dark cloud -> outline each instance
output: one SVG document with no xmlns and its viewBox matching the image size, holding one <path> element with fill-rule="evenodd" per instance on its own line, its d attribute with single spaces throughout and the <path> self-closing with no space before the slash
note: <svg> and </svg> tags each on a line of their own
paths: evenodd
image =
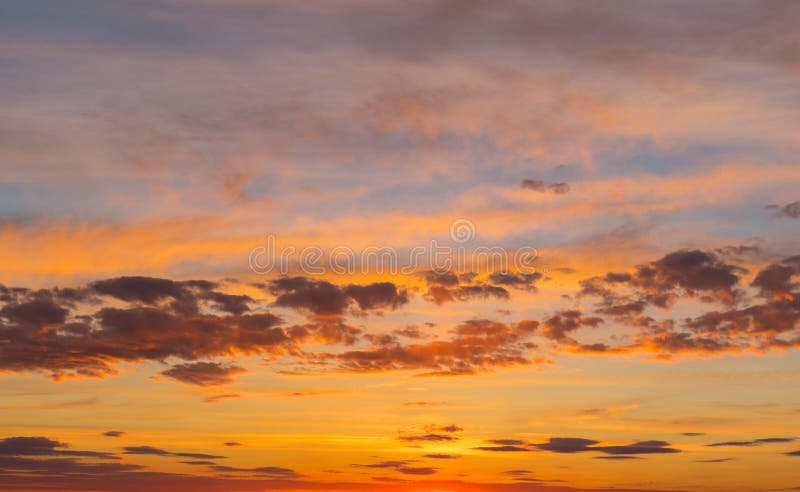
<svg viewBox="0 0 800 492">
<path fill-rule="evenodd" d="M 774 437 L 772 438 L 764 438 L 747 441 L 729 441 L 707 444 L 708 447 L 745 447 L 756 446 L 764 444 L 787 443 L 795 441 L 798 438 L 790 437 Z"/>
<path fill-rule="evenodd" d="M 559 453 L 572 453 L 588 451 L 590 446 L 598 444 L 600 442 L 594 440 L 579 438 L 560 438 L 549 438 L 547 442 L 538 444 L 533 444 L 533 446 L 541 450 L 549 451 Z"/>
<path fill-rule="evenodd" d="M 353 464 L 352 466 L 356 467 L 371 468 L 390 468 L 392 469 L 407 465 L 413 462 L 408 460 L 397 460 L 395 461 L 384 461 L 376 463 L 368 464 Z"/>
<path fill-rule="evenodd" d="M 549 438 L 547 442 L 531 445 L 540 450 L 566 454 L 586 452 L 598 452 L 610 455 L 631 455 L 654 454 L 668 454 L 681 452 L 680 450 L 670 447 L 668 442 L 655 440 L 641 441 L 626 445 L 600 445 L 599 441 L 589 439 L 577 438 Z"/>
<path fill-rule="evenodd" d="M 743 269 L 720 261 L 715 255 L 697 250 L 682 250 L 640 267 L 634 272 L 614 272 L 584 280 L 578 297 L 591 296 L 600 298 L 596 312 L 640 330 L 633 344 L 600 347 L 600 352 L 613 353 L 640 350 L 658 353 L 659 359 L 667 359 L 676 354 L 690 354 L 707 355 L 788 348 L 800 345 L 800 334 L 796 331 L 800 318 L 800 257 L 791 257 L 766 266 L 755 275 L 750 287 L 757 291 L 756 301 L 742 307 L 750 298 L 741 283 Z M 716 308 L 683 320 L 666 319 L 656 320 L 645 312 L 649 307 L 668 308 L 681 298 L 695 298 L 707 304 L 714 303 Z M 563 341 L 577 351 L 586 351 L 587 347 L 571 338 Z"/>
<path fill-rule="evenodd" d="M 90 288 L 99 294 L 106 295 L 128 302 L 134 301 L 152 305 L 167 298 L 180 299 L 190 295 L 188 284 L 184 284 L 167 279 L 136 276 L 106 279 L 90 284 Z"/>
<path fill-rule="evenodd" d="M 208 396 L 204 401 L 207 403 L 216 403 L 228 399 L 233 399 L 240 398 L 241 395 L 233 393 L 227 393 L 225 394 L 220 394 Z"/>
<path fill-rule="evenodd" d="M 407 292 L 388 282 L 381 282 L 364 285 L 350 285 L 343 287 L 338 286 L 326 281 L 311 280 L 304 277 L 282 277 L 271 282 L 268 287 L 269 292 L 276 296 L 274 304 L 278 306 L 308 311 L 316 315 L 343 315 L 351 302 L 355 302 L 361 310 L 394 309 L 407 303 L 409 299 Z"/>
<path fill-rule="evenodd" d="M 459 276 L 451 272 L 444 272 L 428 271 L 422 275 L 428 287 L 424 297 L 428 300 L 438 305 L 457 301 L 462 302 L 478 298 L 486 299 L 493 298 L 503 300 L 511 298 L 509 292 L 504 287 L 485 282 L 475 282 L 475 275 L 463 275 Z M 531 278 L 530 282 L 536 280 Z"/>
<path fill-rule="evenodd" d="M 74 450 L 66 443 L 43 437 L 21 437 L 0 438 L 0 490 L 94 490 L 136 492 L 143 490 L 181 490 L 212 491 L 230 490 L 255 491 L 275 488 L 292 487 L 289 481 L 301 477 L 298 473 L 288 468 L 271 466 L 248 468 L 222 467 L 209 460 L 223 457 L 196 453 L 175 453 L 148 446 L 137 446 L 125 448 L 130 456 L 144 455 L 191 458 L 180 463 L 197 466 L 209 466 L 212 470 L 229 475 L 214 477 L 203 475 L 179 474 L 149 471 L 141 464 L 119 462 L 119 457 L 111 453 L 91 451 Z"/>
<path fill-rule="evenodd" d="M 63 456 L 86 457 L 118 460 L 120 458 L 112 453 L 89 451 L 78 451 L 70 449 L 68 444 L 50 439 L 45 437 L 9 437 L 0 440 L 0 456 L 35 456 L 39 457 L 54 456 Z"/>
<path fill-rule="evenodd" d="M 560 342 L 570 342 L 575 343 L 569 335 L 580 328 L 587 327 L 596 327 L 604 321 L 599 317 L 584 316 L 581 311 L 575 310 L 563 310 L 545 319 L 541 328 L 541 334 L 549 339 Z"/>
<path fill-rule="evenodd" d="M 230 441 L 229 442 L 225 442 L 224 441 L 223 446 L 230 447 L 235 447 L 242 446 L 242 444 L 238 442 Z"/>
<path fill-rule="evenodd" d="M 617 455 L 613 455 L 609 456 L 599 456 L 593 457 L 593 459 L 610 460 L 630 460 L 641 459 L 641 458 L 637 456 Z"/>
<path fill-rule="evenodd" d="M 532 472 L 528 470 L 514 469 L 512 470 L 507 470 L 503 472 L 504 474 L 512 476 L 523 476 L 531 474 Z"/>
<path fill-rule="evenodd" d="M 229 384 L 234 381 L 233 376 L 247 371 L 240 367 L 233 365 L 225 365 L 213 362 L 196 362 L 176 365 L 167 370 L 161 372 L 160 374 L 186 384 L 200 386 L 213 386 Z"/>
<path fill-rule="evenodd" d="M 762 297 L 769 299 L 791 299 L 793 292 L 797 290 L 798 286 L 798 277 L 800 277 L 800 256 L 794 256 L 767 266 L 757 274 L 751 284 L 754 287 L 758 288 Z"/>
<path fill-rule="evenodd" d="M 274 303 L 277 306 L 306 310 L 319 315 L 342 315 L 349 305 L 349 298 L 340 287 L 326 281 L 315 281 L 302 277 L 284 277 L 272 281 L 269 285 L 269 292 L 276 296 Z"/>
<path fill-rule="evenodd" d="M 458 455 L 447 454 L 441 453 L 430 453 L 432 454 L 427 454 L 423 455 L 424 458 L 435 459 L 442 459 L 446 460 L 453 459 L 457 459 L 461 457 Z"/>
<path fill-rule="evenodd" d="M 508 286 L 532 291 L 536 289 L 535 282 L 543 278 L 542 273 L 509 273 L 493 272 L 488 277 L 488 281 L 496 285 Z"/>
<path fill-rule="evenodd" d="M 215 471 L 223 473 L 245 473 L 254 476 L 261 476 L 278 479 L 288 479 L 301 478 L 302 476 L 292 469 L 283 467 L 268 466 L 244 468 L 220 465 L 213 465 L 211 468 Z"/>
<path fill-rule="evenodd" d="M 499 446 L 481 446 L 473 448 L 477 450 L 495 452 L 528 452 L 532 449 L 519 446 L 509 445 L 501 445 Z"/>
<path fill-rule="evenodd" d="M 651 454 L 668 454 L 681 452 L 680 450 L 670 447 L 669 442 L 654 440 L 642 441 L 627 445 L 615 446 L 596 446 L 589 449 L 594 450 L 613 455 L 628 455 Z"/>
<path fill-rule="evenodd" d="M 800 200 L 795 202 L 789 203 L 781 207 L 780 208 L 779 213 L 781 216 L 796 219 L 800 218 Z"/>
<path fill-rule="evenodd" d="M 567 194 L 570 190 L 570 186 L 566 183 L 547 183 L 541 180 L 524 179 L 520 182 L 520 186 L 525 189 L 541 192 L 549 191 L 558 194 Z"/>
<path fill-rule="evenodd" d="M 0 316 L 6 318 L 9 322 L 20 326 L 36 328 L 65 323 L 69 311 L 55 303 L 52 299 L 34 299 L 26 302 L 6 304 L 0 311 Z"/>
<path fill-rule="evenodd" d="M 407 435 L 399 436 L 398 438 L 405 441 L 410 441 L 414 442 L 419 441 L 438 442 L 449 441 L 455 441 L 459 439 L 454 436 L 444 434 L 430 433 L 426 434 L 416 435 Z"/>
<path fill-rule="evenodd" d="M 430 475 L 435 474 L 438 470 L 437 468 L 427 467 L 416 467 L 403 466 L 395 469 L 400 473 L 410 475 Z"/>
<path fill-rule="evenodd" d="M 527 444 L 524 440 L 510 439 L 494 439 L 490 440 L 487 440 L 488 443 L 500 445 L 525 445 Z"/>
<path fill-rule="evenodd" d="M 219 309 L 221 298 L 211 295 L 213 284 L 205 281 L 173 282 L 168 280 L 143 277 L 123 277 L 93 283 L 92 288 L 121 300 L 130 300 L 131 305 L 96 308 L 94 300 L 73 309 L 68 303 L 56 304 L 55 298 L 63 297 L 64 290 L 34 291 L 17 291 L 0 310 L 0 369 L 17 372 L 30 371 L 46 372 L 55 378 L 71 376 L 102 377 L 116 373 L 115 364 L 122 361 L 162 360 L 173 357 L 189 360 L 240 353 L 247 354 L 274 354 L 296 349 L 299 341 L 281 327 L 282 320 L 272 313 L 232 314 Z M 77 314 L 82 307 L 92 314 Z M 228 307 L 227 311 L 241 312 L 240 308 Z"/>
<path fill-rule="evenodd" d="M 520 183 L 521 188 L 529 189 L 535 191 L 545 191 L 546 187 L 546 183 L 544 181 L 540 180 L 527 179 L 523 179 Z"/>
<path fill-rule="evenodd" d="M 345 287 L 344 292 L 358 304 L 359 308 L 363 310 L 380 309 L 395 309 L 402 305 L 407 303 L 409 299 L 405 290 L 400 290 L 393 283 L 385 282 L 380 282 L 367 285 L 349 285 Z"/>
<path fill-rule="evenodd" d="M 582 288 L 578 296 L 600 296 L 603 300 L 601 306 L 607 312 L 614 314 L 613 308 L 621 309 L 620 315 L 625 314 L 626 308 L 635 313 L 642 312 L 643 304 L 665 308 L 670 306 L 681 297 L 693 297 L 698 296 L 703 300 L 714 300 L 730 303 L 734 302 L 740 295 L 735 289 L 743 272 L 741 268 L 722 262 L 714 254 L 698 250 L 681 250 L 666 255 L 660 259 L 645 265 L 641 265 L 632 273 L 624 273 L 611 272 L 603 276 L 594 277 L 581 282 Z M 631 289 L 633 298 L 614 292 L 620 287 L 627 287 Z"/>
<path fill-rule="evenodd" d="M 215 455 L 200 453 L 172 452 L 150 446 L 129 446 L 123 448 L 125 454 L 136 455 L 148 455 L 170 457 L 180 457 L 201 460 L 205 460 L 224 459 L 226 456 Z"/>
<path fill-rule="evenodd" d="M 126 432 L 122 431 L 108 431 L 101 434 L 107 437 L 112 437 L 116 438 L 117 437 L 121 437 L 127 434 Z"/>
</svg>

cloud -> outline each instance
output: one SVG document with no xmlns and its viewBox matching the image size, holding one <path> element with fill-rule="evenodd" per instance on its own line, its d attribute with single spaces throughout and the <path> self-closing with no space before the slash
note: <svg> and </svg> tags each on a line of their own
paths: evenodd
<svg viewBox="0 0 800 492">
<path fill-rule="evenodd" d="M 778 216 L 794 219 L 800 218 L 800 201 L 796 201 L 787 204 L 779 208 Z"/>
<path fill-rule="evenodd" d="M 409 299 L 406 291 L 398 289 L 395 284 L 388 282 L 379 282 L 366 285 L 349 285 L 344 288 L 344 292 L 358 304 L 359 308 L 363 310 L 382 309 L 395 309 L 404 304 L 408 303 Z"/>
<path fill-rule="evenodd" d="M 406 475 L 430 475 L 435 474 L 438 470 L 437 468 L 427 467 L 422 467 L 410 466 L 414 462 L 410 460 L 391 460 L 368 464 L 353 464 L 352 466 L 357 467 L 379 469 L 390 469 Z"/>
<path fill-rule="evenodd" d="M 581 282 L 582 288 L 580 295 L 591 295 L 603 297 L 602 307 L 608 310 L 619 305 L 620 301 L 626 301 L 630 298 L 615 295 L 613 289 L 623 286 L 629 287 L 633 292 L 635 301 L 663 308 L 669 307 L 681 297 L 690 297 L 699 296 L 704 300 L 715 300 L 730 303 L 736 300 L 738 295 L 734 289 L 740 280 L 743 269 L 723 262 L 712 253 L 696 250 L 680 250 L 668 254 L 658 260 L 637 267 L 634 272 L 610 272 L 602 277 L 594 277 Z"/>
<path fill-rule="evenodd" d="M 425 369 L 429 371 L 426 375 L 453 375 L 468 374 L 497 367 L 521 365 L 531 365 L 534 361 L 526 354 L 536 346 L 530 340 L 537 330 L 538 322 L 526 320 L 513 324 L 508 324 L 483 319 L 464 322 L 454 328 L 450 339 L 408 344 L 390 343 L 364 349 L 311 356 L 314 362 L 334 363 L 333 369 L 356 372 L 368 372 L 394 370 Z"/>
<path fill-rule="evenodd" d="M 388 282 L 381 282 L 364 285 L 349 285 L 341 287 L 326 281 L 311 280 L 304 277 L 283 277 L 269 282 L 268 291 L 277 297 L 273 305 L 307 311 L 316 315 L 342 315 L 353 301 L 364 311 L 380 309 L 395 309 L 407 303 L 409 299 L 406 291 L 398 288 L 395 284 Z"/>
<path fill-rule="evenodd" d="M 225 365 L 213 362 L 196 362 L 176 365 L 167 370 L 161 372 L 160 374 L 186 384 L 200 386 L 214 386 L 230 384 L 234 381 L 232 376 L 247 372 L 245 369 L 234 365 Z"/>
<path fill-rule="evenodd" d="M 423 455 L 424 458 L 435 459 L 442 459 L 444 460 L 457 459 L 461 457 L 458 455 L 449 454 L 441 453 L 430 453 L 432 454 L 427 454 Z"/>
<path fill-rule="evenodd" d="M 303 477 L 294 470 L 289 468 L 272 466 L 268 466 L 245 468 L 220 465 L 213 465 L 211 468 L 215 471 L 225 473 L 245 473 L 254 476 L 261 476 L 278 479 L 290 479 Z"/>
<path fill-rule="evenodd" d="M 545 277 L 542 274 L 537 272 L 533 273 L 511 273 L 493 272 L 488 277 L 489 282 L 496 285 L 508 286 L 531 291 L 535 291 L 536 289 L 535 283 Z"/>
<path fill-rule="evenodd" d="M 409 401 L 403 403 L 403 406 L 410 407 L 424 407 L 439 406 L 446 405 L 446 402 L 436 401 Z"/>
<path fill-rule="evenodd" d="M 136 455 L 148 455 L 170 457 L 181 457 L 202 460 L 224 459 L 226 456 L 215 455 L 200 453 L 172 452 L 150 446 L 128 446 L 123 448 L 125 454 Z"/>
<path fill-rule="evenodd" d="M 524 179 L 519 183 L 522 188 L 539 192 L 550 191 L 556 194 L 567 194 L 570 190 L 570 186 L 566 183 L 547 183 L 541 180 Z"/>
<path fill-rule="evenodd" d="M 527 452 L 532 451 L 528 448 L 519 446 L 509 445 L 501 445 L 497 446 L 481 446 L 473 448 L 477 450 L 495 452 Z"/>
<path fill-rule="evenodd" d="M 418 441 L 439 442 L 455 441 L 459 439 L 454 436 L 449 435 L 432 433 L 417 435 L 409 435 L 399 436 L 398 438 L 405 441 L 409 441 L 414 442 Z"/>
<path fill-rule="evenodd" d="M 648 264 L 639 266 L 635 272 L 611 272 L 582 281 L 578 298 L 588 296 L 601 298 L 595 311 L 638 330 L 633 343 L 605 348 L 606 353 L 640 351 L 657 353 L 659 359 L 668 359 L 677 354 L 711 355 L 787 348 L 800 345 L 800 335 L 797 331 L 800 311 L 796 303 L 800 274 L 800 259 L 791 257 L 769 264 L 756 273 L 749 287 L 758 293 L 754 301 L 741 281 L 745 272 L 743 268 L 722 262 L 714 254 L 697 250 L 680 250 Z M 667 318 L 658 320 L 645 311 L 655 307 L 666 313 L 681 299 L 697 299 L 709 307 L 705 312 L 679 320 Z M 573 347 L 585 348 L 571 338 L 564 342 Z"/>
<path fill-rule="evenodd" d="M 535 447 L 541 450 L 549 451 L 559 453 L 571 453 L 588 451 L 590 446 L 600 443 L 597 441 L 580 438 L 549 438 L 547 442 L 533 445 Z"/>
<path fill-rule="evenodd" d="M 68 444 L 50 439 L 45 437 L 8 437 L 0 440 L 0 456 L 62 456 L 85 457 L 116 460 L 120 458 L 112 453 L 89 451 L 78 451 L 70 449 Z"/>
<path fill-rule="evenodd" d="M 33 291 L 19 290 L 6 297 L 5 304 L 0 311 L 0 340 L 0 370 L 46 372 L 56 379 L 67 377 L 103 377 L 116 374 L 115 363 L 123 361 L 163 360 L 172 357 L 188 360 L 239 353 L 246 354 L 276 354 L 295 348 L 298 342 L 281 327 L 282 319 L 269 312 L 234 314 L 216 312 L 219 302 L 210 296 L 212 283 L 204 281 L 177 282 L 141 277 L 120 277 L 90 284 L 120 301 L 129 300 L 130 305 L 121 305 L 117 302 L 96 309 L 97 301 L 65 301 L 63 291 L 58 289 Z"/>
<path fill-rule="evenodd" d="M 438 470 L 437 468 L 427 467 L 414 467 L 403 466 L 395 469 L 400 473 L 410 475 L 430 475 L 435 474 Z"/>
<path fill-rule="evenodd" d="M 564 438 L 558 437 L 549 439 L 543 443 L 532 444 L 532 446 L 540 450 L 568 454 L 586 452 L 598 452 L 610 455 L 631 455 L 654 454 L 668 454 L 681 452 L 680 450 L 670 447 L 668 442 L 656 440 L 641 441 L 632 443 L 627 445 L 603 445 L 598 441 L 581 438 Z"/>
<path fill-rule="evenodd" d="M 617 455 L 613 455 L 609 456 L 599 456 L 593 457 L 593 459 L 612 460 L 616 460 L 625 461 L 630 460 L 641 459 L 641 458 L 637 456 Z"/>
<path fill-rule="evenodd" d="M 374 468 L 392 468 L 392 469 L 407 465 L 407 464 L 412 462 L 411 461 L 405 460 L 397 460 L 395 461 L 385 461 L 369 464 L 356 464 L 350 465 L 355 467 Z"/>
<path fill-rule="evenodd" d="M 108 437 L 115 437 L 113 438 L 121 437 L 127 434 L 126 432 L 122 431 L 107 431 L 102 434 L 102 435 Z"/>
<path fill-rule="evenodd" d="M 747 441 L 730 441 L 707 444 L 708 447 L 743 447 L 758 446 L 763 444 L 788 443 L 797 440 L 797 438 L 791 437 L 774 437 L 772 438 L 764 438 Z"/>
<path fill-rule="evenodd" d="M 459 276 L 451 272 L 444 272 L 428 271 L 422 275 L 428 287 L 424 298 L 438 305 L 456 301 L 463 302 L 474 299 L 495 299 L 506 300 L 511 298 L 508 290 L 501 286 L 485 282 L 476 282 L 473 275 L 463 275 Z M 535 279 L 528 280 L 524 277 L 520 277 L 522 282 L 532 283 Z M 494 277 L 500 280 L 504 280 L 506 276 Z"/>
<path fill-rule="evenodd" d="M 208 396 L 204 401 L 207 403 L 216 403 L 227 399 L 231 399 L 240 398 L 241 395 L 233 393 L 226 393 L 224 394 L 220 394 Z"/>
<path fill-rule="evenodd" d="M 529 365 L 542 362 L 537 341 L 546 340 L 554 350 L 580 354 L 654 353 L 660 361 L 679 355 L 711 355 L 784 349 L 800 345 L 798 297 L 800 285 L 800 260 L 795 256 L 771 263 L 756 271 L 749 286 L 741 282 L 746 271 L 707 251 L 679 250 L 625 272 L 609 272 L 583 280 L 576 300 L 599 299 L 593 313 L 581 306 L 555 310 L 539 320 L 530 319 L 509 323 L 483 319 L 465 321 L 444 332 L 427 334 L 409 327 L 381 332 L 350 324 L 345 315 L 377 310 L 400 309 L 408 303 L 407 290 L 389 282 L 339 286 L 329 282 L 298 277 L 281 277 L 262 286 L 275 296 L 274 307 L 296 309 L 308 316 L 307 321 L 288 325 L 278 314 L 263 310 L 244 297 L 221 293 L 216 282 L 202 280 L 176 281 L 146 277 L 116 277 L 73 288 L 30 289 L 2 287 L 0 295 L 0 371 L 45 373 L 57 380 L 67 377 L 104 377 L 116 374 L 120 362 L 167 361 L 173 365 L 161 374 L 184 383 L 205 386 L 228 384 L 241 369 L 229 362 L 206 359 L 257 354 L 273 360 L 284 355 L 282 373 L 419 371 L 421 376 L 451 376 L 472 374 L 504 367 Z M 505 298 L 508 288 L 533 290 L 540 276 L 520 274 L 458 275 L 451 272 L 425 272 L 426 296 L 438 303 L 470 298 L 500 288 L 496 297 Z M 703 310 L 691 318 L 675 319 L 668 317 L 676 303 L 697 301 Z M 612 320 L 633 330 L 612 337 L 601 327 Z M 308 344 L 349 346 L 312 352 Z"/>
<path fill-rule="evenodd" d="M 585 317 L 579 310 L 563 310 L 545 319 L 542 325 L 541 333 L 545 337 L 555 341 L 577 343 L 568 335 L 580 328 L 585 327 L 596 327 L 604 321 L 601 317 Z"/>
</svg>

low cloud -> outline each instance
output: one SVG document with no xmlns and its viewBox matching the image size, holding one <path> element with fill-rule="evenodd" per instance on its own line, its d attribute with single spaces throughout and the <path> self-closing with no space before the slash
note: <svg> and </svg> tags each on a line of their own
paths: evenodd
<svg viewBox="0 0 800 492">
<path fill-rule="evenodd" d="M 224 456 L 201 453 L 172 452 L 150 446 L 144 446 L 129 446 L 123 448 L 124 454 L 137 455 L 146 455 L 170 457 L 179 457 L 203 460 L 207 460 L 224 459 L 228 457 Z"/>
<path fill-rule="evenodd" d="M 788 443 L 797 440 L 797 438 L 791 437 L 774 437 L 770 438 L 764 438 L 747 441 L 734 441 L 718 442 L 705 445 L 711 447 L 746 447 L 757 446 L 765 444 Z"/>
<path fill-rule="evenodd" d="M 176 365 L 167 370 L 161 372 L 160 374 L 186 384 L 204 387 L 211 386 L 225 385 L 234 382 L 233 376 L 247 372 L 245 369 L 234 365 L 228 365 L 212 362 L 196 362 Z"/>
<path fill-rule="evenodd" d="M 568 193 L 570 191 L 570 187 L 568 183 L 558 182 L 549 183 L 541 180 L 529 179 L 523 179 L 520 183 L 520 187 L 526 189 L 538 192 L 544 192 L 548 191 L 559 195 Z"/>
</svg>

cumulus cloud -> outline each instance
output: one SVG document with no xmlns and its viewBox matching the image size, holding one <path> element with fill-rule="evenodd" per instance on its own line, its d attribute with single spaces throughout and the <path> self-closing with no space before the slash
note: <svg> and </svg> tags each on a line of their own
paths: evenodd
<svg viewBox="0 0 800 492">
<path fill-rule="evenodd" d="M 656 261 L 640 266 L 633 272 L 612 272 L 584 280 L 578 298 L 595 297 L 600 299 L 595 312 L 640 330 L 633 343 L 614 347 L 616 351 L 625 352 L 639 350 L 657 353 L 660 358 L 669 358 L 677 354 L 692 354 L 707 355 L 789 348 L 800 344 L 800 335 L 797 330 L 800 313 L 799 299 L 800 260 L 795 256 L 769 264 L 756 273 L 749 287 L 741 282 L 746 270 L 735 265 L 724 263 L 712 253 L 695 250 L 681 250 L 667 255 Z M 659 320 L 647 312 L 654 308 L 666 313 L 681 299 L 697 299 L 710 307 L 699 314 L 679 320 L 668 318 Z M 747 293 L 754 291 L 758 295 L 754 302 Z"/>
<path fill-rule="evenodd" d="M 250 297 L 222 293 L 217 283 L 203 280 L 177 281 L 145 277 L 119 277 L 97 281 L 74 288 L 31 289 L 0 287 L 0 370 L 45 373 L 56 379 L 67 377 L 103 377 L 116 374 L 119 362 L 166 361 L 173 365 L 161 374 L 182 383 L 204 386 L 227 384 L 243 370 L 230 362 L 208 360 L 243 355 L 259 355 L 273 359 L 283 355 L 284 373 L 337 371 L 356 372 L 413 370 L 429 376 L 465 375 L 505 367 L 543 363 L 538 341 L 547 341 L 546 349 L 582 354 L 655 353 L 660 360 L 680 355 L 708 355 L 790 348 L 800 345 L 797 327 L 800 320 L 800 261 L 796 255 L 769 264 L 754 272 L 749 286 L 743 282 L 746 271 L 711 252 L 681 249 L 628 271 L 610 272 L 583 280 L 575 300 L 597 299 L 593 312 L 581 305 L 553 311 L 539 319 L 503 322 L 487 319 L 467 320 L 443 332 L 428 333 L 415 325 L 379 332 L 351 324 L 346 316 L 371 311 L 400 309 L 410 301 L 406 289 L 389 282 L 343 285 L 302 277 L 281 277 L 263 285 L 274 297 L 273 308 L 298 310 L 307 316 L 306 321 L 289 325 L 277 313 L 261 309 Z M 438 304 L 477 297 L 507 298 L 510 289 L 534 290 L 540 275 L 507 273 L 480 276 L 428 271 L 423 276 L 427 289 L 425 297 Z M 696 302 L 702 309 L 698 314 L 680 319 L 670 318 L 670 311 L 681 301 Z M 609 322 L 632 329 L 621 336 L 607 336 Z M 342 345 L 343 349 L 307 349 L 311 345 Z"/>
<path fill-rule="evenodd" d="M 409 299 L 406 291 L 389 282 L 379 282 L 366 285 L 349 285 L 342 287 L 323 280 L 313 280 L 303 277 L 283 277 L 269 282 L 268 291 L 277 297 L 273 303 L 278 306 L 302 310 L 318 315 L 343 315 L 352 302 L 356 303 L 361 310 L 395 309 L 407 303 Z"/>
<path fill-rule="evenodd" d="M 450 302 L 462 302 L 474 299 L 496 299 L 505 300 L 510 299 L 510 294 L 504 286 L 497 282 L 492 283 L 490 276 L 489 282 L 481 281 L 476 281 L 474 275 L 457 275 L 452 272 L 444 272 L 428 271 L 422 275 L 428 287 L 424 297 L 435 304 L 440 305 Z M 531 285 L 537 279 L 520 277 L 521 282 Z M 502 275 L 494 278 L 502 280 L 506 277 Z"/>
</svg>

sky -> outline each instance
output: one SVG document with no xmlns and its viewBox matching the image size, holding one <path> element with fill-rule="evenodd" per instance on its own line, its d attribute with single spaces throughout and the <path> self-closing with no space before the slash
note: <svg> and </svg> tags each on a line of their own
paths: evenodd
<svg viewBox="0 0 800 492">
<path fill-rule="evenodd" d="M 694 1 L 335 0 L 298 2 L 262 0 L 4 0 L 0 5 L 0 441 L 0 491 L 324 491 L 363 492 L 775 491 L 800 489 L 800 161 L 800 2 Z"/>
</svg>

